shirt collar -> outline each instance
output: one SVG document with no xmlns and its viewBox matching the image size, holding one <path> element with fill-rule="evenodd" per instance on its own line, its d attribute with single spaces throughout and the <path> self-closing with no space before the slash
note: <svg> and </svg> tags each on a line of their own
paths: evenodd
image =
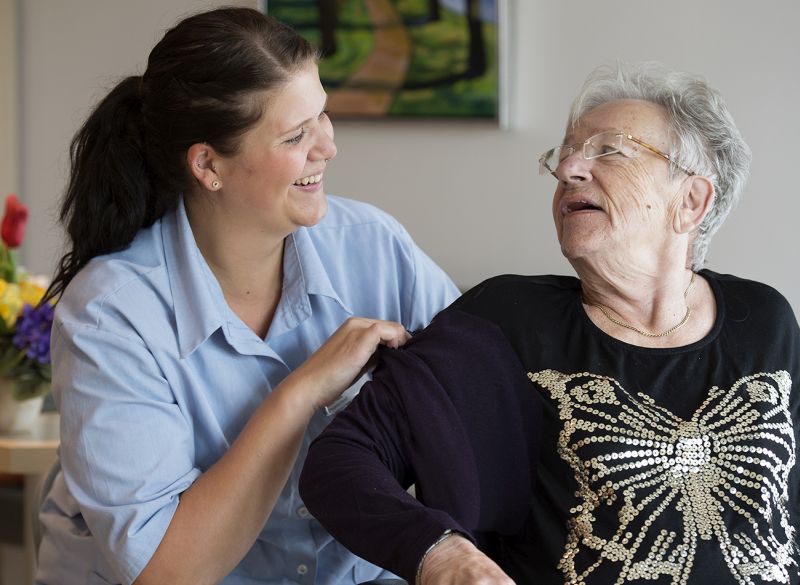
<svg viewBox="0 0 800 585">
<path fill-rule="evenodd" d="M 188 356 L 214 332 L 223 325 L 226 304 L 221 288 L 202 255 L 197 245 L 186 214 L 184 203 L 182 197 L 176 209 L 165 216 L 162 222 L 162 232 L 168 276 L 173 299 L 181 358 Z"/>
<path fill-rule="evenodd" d="M 167 269 L 175 310 L 179 346 L 181 357 L 188 356 L 218 329 L 226 324 L 231 314 L 219 284 L 197 246 L 186 212 L 182 197 L 175 210 L 165 215 L 162 224 L 162 236 L 164 244 Z M 309 295 L 319 295 L 332 299 L 348 314 L 352 315 L 352 311 L 344 304 L 333 285 L 307 228 L 300 228 L 285 239 L 283 267 L 284 272 L 282 296 L 267 337 L 267 341 L 296 327 L 312 315 Z"/>
<path fill-rule="evenodd" d="M 282 297 L 266 340 L 276 337 L 297 326 L 311 315 L 310 295 L 319 295 L 332 299 L 347 313 L 352 316 L 352 312 L 344 303 L 335 289 L 326 270 L 307 228 L 300 228 L 285 239 L 283 264 L 284 278 Z"/>
</svg>

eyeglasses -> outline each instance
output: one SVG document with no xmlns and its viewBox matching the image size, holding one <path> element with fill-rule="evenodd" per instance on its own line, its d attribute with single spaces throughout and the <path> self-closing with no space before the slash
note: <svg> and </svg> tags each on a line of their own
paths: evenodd
<svg viewBox="0 0 800 585">
<path fill-rule="evenodd" d="M 577 148 L 582 147 L 582 153 L 585 160 L 590 160 L 612 155 L 619 154 L 627 158 L 634 158 L 639 156 L 639 150 L 634 146 L 627 144 L 626 140 L 643 147 L 666 160 L 690 176 L 695 174 L 674 161 L 672 157 L 659 149 L 629 134 L 618 131 L 608 131 L 591 136 L 584 142 L 571 145 L 561 145 L 546 151 L 539 159 L 539 171 L 541 175 L 549 173 L 556 177 L 556 170 L 562 161 L 576 152 Z"/>
</svg>

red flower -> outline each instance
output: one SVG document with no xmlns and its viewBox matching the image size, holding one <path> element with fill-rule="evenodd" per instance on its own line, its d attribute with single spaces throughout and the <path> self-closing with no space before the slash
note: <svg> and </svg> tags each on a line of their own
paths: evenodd
<svg viewBox="0 0 800 585">
<path fill-rule="evenodd" d="M 10 250 L 19 247 L 24 237 L 25 228 L 28 218 L 28 208 L 18 200 L 15 194 L 9 194 L 6 199 L 6 203 L 5 212 L 0 230 L 0 234 L 4 243 Z"/>
</svg>

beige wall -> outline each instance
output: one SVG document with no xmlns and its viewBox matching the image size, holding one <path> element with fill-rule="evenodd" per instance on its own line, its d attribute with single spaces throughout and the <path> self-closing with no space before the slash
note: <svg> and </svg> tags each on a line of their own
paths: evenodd
<svg viewBox="0 0 800 585">
<path fill-rule="evenodd" d="M 17 52 L 17 23 L 16 0 L 0 0 L 0 198 L 4 198 L 8 192 L 16 192 L 18 188 L 19 165 L 18 160 L 18 125 L 17 121 L 18 95 L 19 86 L 17 76 L 18 59 Z"/>
<path fill-rule="evenodd" d="M 754 153 L 753 174 L 742 202 L 712 243 L 708 264 L 712 268 L 771 283 L 784 293 L 800 314 L 800 231 L 796 228 L 800 199 L 793 175 L 798 159 L 800 77 L 798 73 L 800 5 L 796 0 L 768 0 L 760 3 L 711 0 L 564 2 L 553 0 L 509 0 L 511 12 L 510 90 L 510 130 L 504 131 L 483 123 L 435 122 L 337 122 L 339 154 L 326 175 L 328 191 L 373 202 L 397 216 L 426 250 L 464 287 L 495 273 L 571 273 L 556 247 L 549 208 L 553 179 L 537 175 L 536 155 L 560 140 L 568 103 L 589 71 L 597 64 L 625 60 L 655 59 L 704 75 L 726 95 L 731 109 Z M 22 100 L 22 193 L 35 212 L 32 222 L 38 236 L 26 242 L 26 259 L 35 270 L 50 271 L 56 258 L 60 239 L 52 221 L 57 199 L 63 189 L 69 140 L 92 103 L 120 76 L 141 70 L 150 47 L 179 15 L 209 4 L 187 0 L 26 0 L 20 3 Z"/>
</svg>

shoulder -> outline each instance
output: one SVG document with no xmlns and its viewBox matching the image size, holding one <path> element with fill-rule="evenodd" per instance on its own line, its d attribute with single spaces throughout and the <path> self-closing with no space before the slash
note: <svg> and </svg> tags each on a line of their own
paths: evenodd
<svg viewBox="0 0 800 585">
<path fill-rule="evenodd" d="M 710 280 L 717 282 L 721 287 L 727 291 L 733 291 L 750 295 L 764 299 L 772 297 L 776 300 L 785 299 L 778 291 L 769 285 L 764 283 L 730 274 L 719 273 L 708 269 L 703 269 L 698 273 Z"/>
<path fill-rule="evenodd" d="M 533 292 L 543 294 L 558 294 L 563 291 L 573 291 L 580 288 L 579 280 L 575 277 L 562 275 L 527 275 L 505 274 L 488 278 L 465 293 L 464 298 L 495 294 L 529 294 Z"/>
<path fill-rule="evenodd" d="M 781 320 L 788 318 L 795 322 L 794 313 L 788 301 L 779 291 L 767 284 L 729 274 L 722 274 L 709 270 L 703 270 L 699 273 L 711 282 L 713 287 L 717 288 L 724 297 L 726 304 L 726 309 L 731 312 L 734 318 L 738 318 L 744 310 L 749 314 L 758 314 L 760 318 L 770 317 Z"/>
<path fill-rule="evenodd" d="M 404 410 L 419 409 L 423 412 L 437 409 L 435 405 L 443 400 L 460 413 L 459 417 L 468 427 L 475 428 L 490 419 L 510 423 L 510 413 L 529 412 L 528 421 L 538 412 L 524 366 L 505 334 L 497 324 L 479 316 L 451 308 L 438 314 L 426 328 L 414 334 L 408 343 L 396 350 L 381 348 L 381 362 L 375 372 L 375 380 L 388 382 L 387 391 L 395 393 L 397 401 L 405 405 Z M 497 426 L 489 424 L 490 434 L 497 434 Z M 511 407 L 512 404 L 525 409 Z"/>
<path fill-rule="evenodd" d="M 309 228 L 303 228 L 333 283 L 346 288 L 356 274 L 370 275 L 370 281 L 373 285 L 396 282 L 399 273 L 413 268 L 418 249 L 409 235 L 399 222 L 390 215 L 369 204 L 338 197 L 328 196 L 329 202 L 328 214 L 316 225 Z"/>
<path fill-rule="evenodd" d="M 387 213 L 370 204 L 328 195 L 329 206 L 327 215 L 317 225 L 305 229 L 323 261 L 329 265 L 345 258 L 351 259 L 360 258 L 373 262 L 376 258 L 384 260 L 388 257 L 411 258 L 415 245 L 408 233 L 398 221 Z"/>
<path fill-rule="evenodd" d="M 481 316 L 460 310 L 455 304 L 437 315 L 425 329 L 415 333 L 410 341 L 400 348 L 400 353 L 407 352 L 419 356 L 434 368 L 460 361 L 472 362 L 473 359 L 486 359 L 490 362 L 510 348 L 503 333 L 496 323 Z"/>
<path fill-rule="evenodd" d="M 576 277 L 555 275 L 524 276 L 520 275 L 507 274 L 490 278 L 470 289 L 454 302 L 453 307 L 469 313 L 487 317 L 493 320 L 503 314 L 525 312 L 535 307 L 548 311 L 554 310 L 571 301 L 580 293 L 580 282 Z"/>
<path fill-rule="evenodd" d="M 328 195 L 328 212 L 321 222 L 309 230 L 313 232 L 317 231 L 351 229 L 356 229 L 365 227 L 380 228 L 405 237 L 406 231 L 400 223 L 388 213 L 368 203 L 331 195 Z"/>
<path fill-rule="evenodd" d="M 762 354 L 773 352 L 785 356 L 792 356 L 794 362 L 800 369 L 800 328 L 791 306 L 786 298 L 774 288 L 766 284 L 726 274 L 718 274 L 704 269 L 700 274 L 709 280 L 718 299 L 718 310 L 723 318 L 720 324 L 727 329 L 729 337 L 737 342 L 740 346 Z"/>
<path fill-rule="evenodd" d="M 121 322 L 141 318 L 144 323 L 158 318 L 155 308 L 171 303 L 166 297 L 171 298 L 158 223 L 141 231 L 126 249 L 92 259 L 72 280 L 57 303 L 56 321 L 98 327 L 108 325 L 115 320 Z"/>
</svg>

